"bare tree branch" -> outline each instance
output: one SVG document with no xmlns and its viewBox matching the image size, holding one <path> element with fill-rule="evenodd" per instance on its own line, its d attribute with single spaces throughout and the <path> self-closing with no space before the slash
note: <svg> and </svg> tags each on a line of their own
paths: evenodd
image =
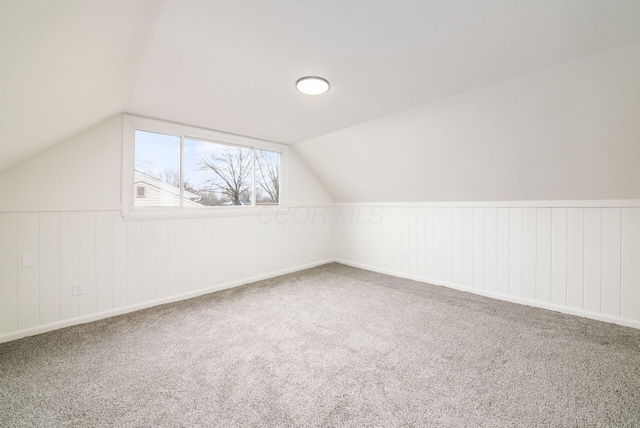
<svg viewBox="0 0 640 428">
<path fill-rule="evenodd" d="M 235 205 L 241 205 L 244 200 L 249 199 L 252 185 L 252 170 L 253 166 L 252 153 L 250 149 L 229 146 L 224 148 L 220 153 L 212 153 L 200 156 L 198 162 L 201 171 L 210 172 L 211 177 L 206 180 L 208 187 L 208 191 L 218 192 L 225 196 Z"/>
<path fill-rule="evenodd" d="M 280 161 L 279 163 L 280 154 L 278 153 L 261 150 L 256 150 L 256 183 L 259 189 L 267 194 L 267 198 L 263 198 L 261 197 L 259 202 L 268 202 L 275 203 L 279 202 L 279 183 Z"/>
</svg>

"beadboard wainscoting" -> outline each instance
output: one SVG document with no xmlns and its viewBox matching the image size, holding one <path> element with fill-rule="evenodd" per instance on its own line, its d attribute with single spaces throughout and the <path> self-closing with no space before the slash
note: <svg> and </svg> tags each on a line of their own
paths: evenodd
<svg viewBox="0 0 640 428">
<path fill-rule="evenodd" d="M 333 216 L 331 207 L 302 208 L 281 211 L 277 214 L 131 221 L 124 221 L 120 211 L 1 212 L 0 218 L 0 342 L 190 297 L 325 263 L 332 259 Z M 75 296 L 72 292 L 72 283 L 83 282 L 84 294 Z M 30 255 L 34 266 L 26 267 L 29 263 Z"/>
<path fill-rule="evenodd" d="M 640 204 L 634 201 L 617 204 L 611 200 L 578 202 L 508 203 L 398 204 L 340 204 L 336 207 L 335 252 L 337 261 L 349 265 L 467 291 L 496 298 L 640 328 Z"/>
</svg>

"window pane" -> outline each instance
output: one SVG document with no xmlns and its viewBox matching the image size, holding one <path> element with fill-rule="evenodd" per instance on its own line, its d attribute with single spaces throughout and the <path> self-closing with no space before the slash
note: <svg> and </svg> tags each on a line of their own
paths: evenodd
<svg viewBox="0 0 640 428">
<path fill-rule="evenodd" d="M 251 205 L 253 180 L 253 149 L 196 140 L 184 139 L 184 177 L 185 183 L 184 206 L 216 206 Z"/>
<path fill-rule="evenodd" d="M 134 194 L 134 207 L 156 207 L 179 206 L 180 196 L 180 137 L 135 130 L 135 166 L 133 196 Z"/>
<path fill-rule="evenodd" d="M 256 149 L 256 205 L 276 205 L 279 203 L 280 179 L 280 162 L 281 157 L 280 153 Z"/>
</svg>

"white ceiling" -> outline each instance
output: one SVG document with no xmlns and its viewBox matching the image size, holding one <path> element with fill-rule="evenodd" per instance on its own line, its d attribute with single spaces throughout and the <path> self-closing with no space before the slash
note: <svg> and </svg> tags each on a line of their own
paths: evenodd
<svg viewBox="0 0 640 428">
<path fill-rule="evenodd" d="M 122 110 L 128 100 L 145 46 L 160 9 L 158 3 L 153 0 L 111 0 L 107 1 L 85 0 L 0 0 L 0 128 L 2 135 L 0 142 L 0 171 Z"/>
<path fill-rule="evenodd" d="M 515 2 L 511 0 L 409 0 L 393 1 L 353 0 L 244 0 L 28 1 L 0 0 L 0 125 L 5 137 L 0 144 L 0 170 L 27 156 L 117 112 L 124 111 L 285 143 L 299 142 L 449 96 L 640 40 L 640 0 L 532 0 Z M 295 91 L 294 80 L 306 75 L 321 75 L 332 82 L 330 93 L 316 97 L 303 96 Z"/>
</svg>

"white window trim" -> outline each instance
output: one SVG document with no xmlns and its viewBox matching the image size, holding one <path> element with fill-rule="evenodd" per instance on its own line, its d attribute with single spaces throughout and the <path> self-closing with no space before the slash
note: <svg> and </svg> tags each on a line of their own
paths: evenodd
<svg viewBox="0 0 640 428">
<path fill-rule="evenodd" d="M 285 183 L 287 159 L 289 147 L 287 145 L 220 132 L 207 129 L 127 114 L 123 114 L 122 177 L 121 195 L 122 205 L 122 215 L 127 220 L 159 219 L 172 218 L 193 218 L 231 216 L 253 216 L 268 213 L 278 214 L 287 209 L 286 200 L 287 187 Z M 135 130 L 145 131 L 204 140 L 277 152 L 281 154 L 280 175 L 280 200 L 278 206 L 237 206 L 192 208 L 182 207 L 142 208 L 134 208 L 134 200 L 135 194 L 133 190 L 135 153 Z M 256 199 L 254 194 L 251 199 Z"/>
</svg>

